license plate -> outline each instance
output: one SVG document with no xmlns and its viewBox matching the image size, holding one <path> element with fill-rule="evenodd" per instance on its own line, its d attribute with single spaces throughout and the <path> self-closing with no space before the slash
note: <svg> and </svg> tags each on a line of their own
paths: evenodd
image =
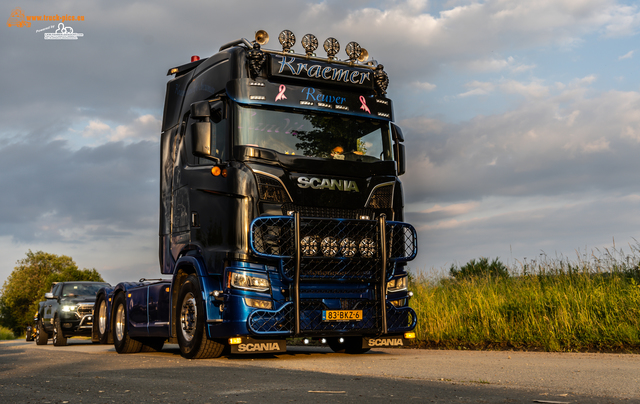
<svg viewBox="0 0 640 404">
<path fill-rule="evenodd" d="M 359 321 L 363 319 L 362 310 L 326 310 L 322 312 L 322 321 Z"/>
</svg>

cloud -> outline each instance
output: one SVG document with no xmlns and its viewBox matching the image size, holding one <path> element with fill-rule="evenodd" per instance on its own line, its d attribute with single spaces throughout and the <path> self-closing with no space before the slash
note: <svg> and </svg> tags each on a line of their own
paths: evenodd
<svg viewBox="0 0 640 404">
<path fill-rule="evenodd" d="M 469 88 L 470 90 L 464 93 L 459 94 L 458 97 L 464 98 L 465 97 L 480 95 L 485 95 L 491 93 L 495 88 L 495 84 L 487 82 L 474 81 L 469 83 L 465 84 L 465 87 Z"/>
<path fill-rule="evenodd" d="M 632 50 L 632 51 L 627 52 L 626 54 L 619 57 L 618 56 L 618 60 L 621 60 L 628 59 L 632 58 L 635 51 Z"/>
<path fill-rule="evenodd" d="M 426 82 L 425 82 L 416 81 L 412 83 L 412 87 L 428 92 L 435 90 L 436 86 L 437 85 L 433 84 Z"/>
</svg>

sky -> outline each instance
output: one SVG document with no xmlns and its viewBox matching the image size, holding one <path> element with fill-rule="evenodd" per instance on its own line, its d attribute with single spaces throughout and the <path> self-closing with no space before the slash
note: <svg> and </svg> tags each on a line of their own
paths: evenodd
<svg viewBox="0 0 640 404">
<path fill-rule="evenodd" d="M 410 265 L 411 270 L 444 274 L 453 263 L 459 265 L 480 257 L 497 258 L 513 265 L 544 256 L 573 258 L 615 247 L 628 253 L 640 235 L 640 42 L 640 4 L 628 0 L 503 0 L 281 1 L 138 1 L 21 0 L 2 3 L 0 15 L 8 19 L 17 6 L 28 16 L 77 16 L 64 24 L 78 34 L 77 40 L 46 40 L 44 35 L 55 33 L 60 21 L 33 21 L 30 27 L 0 27 L 0 282 L 6 279 L 28 250 L 72 256 L 80 268 L 96 268 L 108 283 L 158 277 L 159 138 L 168 69 L 189 62 L 191 55 L 212 56 L 222 44 L 244 37 L 252 40 L 256 30 L 265 29 L 272 38 L 267 48 L 278 49 L 277 36 L 282 29 L 292 30 L 298 38 L 312 32 L 320 41 L 333 36 L 343 45 L 355 40 L 383 65 L 390 78 L 388 95 L 394 102 L 396 121 L 404 130 L 407 152 L 407 173 L 401 177 L 404 189 L 406 220 L 418 229 L 419 254 Z M 293 50 L 303 53 L 298 41 Z"/>
</svg>

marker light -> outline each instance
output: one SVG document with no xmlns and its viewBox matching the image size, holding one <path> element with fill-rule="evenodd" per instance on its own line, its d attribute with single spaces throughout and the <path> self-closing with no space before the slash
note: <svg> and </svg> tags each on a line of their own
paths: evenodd
<svg viewBox="0 0 640 404">
<path fill-rule="evenodd" d="M 307 56 L 315 56 L 315 55 L 314 51 L 317 49 L 318 45 L 318 41 L 314 34 L 307 34 L 302 38 L 301 43 L 306 52 Z"/>
<path fill-rule="evenodd" d="M 346 52 L 348 56 L 350 61 L 356 61 L 360 56 L 362 51 L 360 45 L 356 42 L 351 41 L 347 44 L 345 48 L 345 52 Z"/>
<path fill-rule="evenodd" d="M 242 343 L 242 339 L 241 337 L 237 337 L 235 338 L 229 338 L 229 344 L 231 345 L 235 345 L 240 344 Z"/>
<path fill-rule="evenodd" d="M 331 37 L 327 39 L 326 39 L 323 46 L 325 51 L 326 51 L 329 58 L 330 59 L 334 59 L 336 54 L 338 53 L 340 49 L 340 45 L 337 39 Z"/>
<path fill-rule="evenodd" d="M 285 53 L 289 53 L 291 48 L 293 47 L 296 41 L 295 35 L 289 30 L 283 30 L 279 35 L 278 39 L 283 48 L 283 52 Z"/>
<path fill-rule="evenodd" d="M 195 62 L 200 60 L 200 57 L 196 55 L 195 55 L 191 57 L 191 62 Z"/>
<path fill-rule="evenodd" d="M 416 337 L 416 336 L 415 332 L 405 332 L 404 334 L 404 338 L 409 339 L 415 339 Z"/>
<path fill-rule="evenodd" d="M 211 170 L 212 175 L 216 176 L 216 177 L 220 175 L 222 171 L 219 166 L 214 166 Z"/>
</svg>

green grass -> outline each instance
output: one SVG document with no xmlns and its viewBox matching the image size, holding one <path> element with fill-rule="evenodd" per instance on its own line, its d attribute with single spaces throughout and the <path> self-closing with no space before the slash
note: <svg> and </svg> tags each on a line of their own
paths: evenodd
<svg viewBox="0 0 640 404">
<path fill-rule="evenodd" d="M 16 338 L 12 330 L 8 328 L 1 326 L 0 327 L 0 340 L 11 340 L 16 339 Z"/>
<path fill-rule="evenodd" d="M 630 256 L 615 250 L 606 250 L 600 258 L 593 256 L 572 262 L 562 258 L 548 259 L 510 266 L 508 276 L 494 276 L 488 275 L 434 279 L 420 274 L 412 276 L 410 288 L 414 293 L 411 305 L 417 313 L 418 323 L 416 329 L 418 345 L 451 349 L 502 349 L 506 348 L 553 351 L 640 351 L 640 255 L 636 246 Z"/>
</svg>

